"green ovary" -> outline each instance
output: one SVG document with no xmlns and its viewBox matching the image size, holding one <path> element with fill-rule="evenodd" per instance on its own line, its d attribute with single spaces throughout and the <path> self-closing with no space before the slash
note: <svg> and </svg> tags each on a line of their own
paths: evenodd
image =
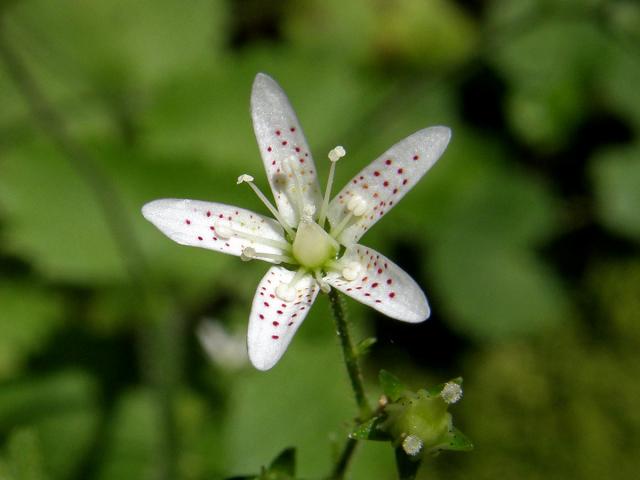
<svg viewBox="0 0 640 480">
<path fill-rule="evenodd" d="M 298 227 L 295 239 L 293 243 L 293 257 L 298 261 L 301 266 L 311 269 L 314 269 L 322 266 L 329 260 L 334 259 L 338 251 L 339 246 L 336 241 L 325 232 L 319 225 L 312 221 L 302 220 Z"/>
</svg>

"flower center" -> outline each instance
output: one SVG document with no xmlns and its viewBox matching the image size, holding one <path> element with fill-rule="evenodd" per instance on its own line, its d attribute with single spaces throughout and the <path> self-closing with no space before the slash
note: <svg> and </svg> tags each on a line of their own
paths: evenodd
<svg viewBox="0 0 640 480">
<path fill-rule="evenodd" d="M 317 268 L 322 266 L 329 260 L 334 259 L 339 249 L 339 244 L 326 232 L 316 223 L 309 219 L 303 218 L 299 223 L 292 249 L 293 256 L 301 266 L 311 269 Z"/>
</svg>

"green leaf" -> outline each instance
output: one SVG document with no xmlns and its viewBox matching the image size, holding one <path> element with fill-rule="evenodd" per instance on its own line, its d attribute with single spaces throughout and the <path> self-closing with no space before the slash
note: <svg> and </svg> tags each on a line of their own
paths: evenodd
<svg viewBox="0 0 640 480">
<path fill-rule="evenodd" d="M 597 210 L 599 216 L 603 223 L 613 230 L 640 242 L 640 146 L 633 145 L 610 149 L 596 156 L 592 161 L 591 175 L 596 188 Z"/>
<path fill-rule="evenodd" d="M 16 373 L 20 369 L 31 354 L 41 351 L 47 341 L 60 326 L 62 317 L 62 306 L 61 301 L 54 293 L 27 283 L 18 282 L 0 281 L 0 312 L 2 312 L 0 322 L 0 380 Z"/>
<path fill-rule="evenodd" d="M 296 464 L 296 448 L 287 448 L 280 453 L 273 461 L 267 470 L 271 473 L 285 474 L 286 475 L 295 476 Z"/>
<path fill-rule="evenodd" d="M 494 42 L 497 48 L 492 49 L 490 57 L 507 81 L 511 91 L 507 112 L 508 118 L 517 134 L 526 142 L 537 149 L 554 150 L 563 146 L 572 138 L 571 134 L 588 112 L 590 90 L 589 86 L 590 80 L 595 79 L 610 51 L 610 43 L 597 24 L 587 19 L 576 19 L 569 15 L 559 18 L 549 16 L 529 19 L 526 28 L 510 28 Z"/>
<path fill-rule="evenodd" d="M 345 373 L 343 380 L 336 382 L 336 372 L 343 372 L 338 349 L 325 348 L 333 333 L 331 323 L 318 321 L 326 317 L 322 311 L 324 301 L 317 304 L 304 322 L 316 323 L 318 335 L 311 342 L 300 336 L 291 345 L 283 358 L 274 369 L 267 372 L 251 370 L 245 372 L 241 382 L 235 382 L 229 390 L 228 410 L 222 432 L 226 452 L 226 469 L 230 472 L 257 471 L 267 458 L 271 458 L 284 447 L 295 443 L 299 455 L 297 476 L 305 478 L 317 478 L 330 469 L 331 449 L 327 439 L 336 435 L 344 436 L 344 430 L 338 426 L 353 415 L 352 399 L 347 394 L 347 379 Z M 324 331 L 319 327 L 324 323 Z"/>
<path fill-rule="evenodd" d="M 359 425 L 351 432 L 350 437 L 357 440 L 365 440 L 384 441 L 390 439 L 389 435 L 378 428 L 383 419 L 381 416 L 376 416 Z"/>
<path fill-rule="evenodd" d="M 453 426 L 450 436 L 450 441 L 444 449 L 448 450 L 457 451 L 470 451 L 474 448 L 473 444 L 468 437 L 465 436 L 461 431 L 454 427 Z"/>
<path fill-rule="evenodd" d="M 77 372 L 63 372 L 53 375 L 0 385 L 0 430 L 5 431 L 25 426 L 33 429 L 39 439 L 45 470 L 54 478 L 68 478 L 75 474 L 85 456 L 92 446 L 99 423 L 99 414 L 94 381 L 84 374 Z"/>
<path fill-rule="evenodd" d="M 4 480 L 46 480 L 48 477 L 45 473 L 41 449 L 41 443 L 35 430 L 31 428 L 23 428 L 13 432 L 10 436 L 8 440 L 6 459 L 0 463 L 0 478 Z"/>
<path fill-rule="evenodd" d="M 367 355 L 372 347 L 377 341 L 377 338 L 373 337 L 368 337 L 359 342 L 356 347 L 356 355 L 359 357 L 363 357 Z"/>
<path fill-rule="evenodd" d="M 121 478 L 152 478 L 157 476 L 161 473 L 163 468 L 161 455 L 162 421 L 158 403 L 155 399 L 154 392 L 146 389 L 138 389 L 122 395 L 119 399 L 109 425 L 106 444 L 101 456 L 102 460 L 96 476 L 97 480 L 113 480 Z"/>
<path fill-rule="evenodd" d="M 421 457 L 416 458 L 408 456 L 401 447 L 395 447 L 395 454 L 396 464 L 399 480 L 414 480 L 421 465 Z"/>
<path fill-rule="evenodd" d="M 403 394 L 407 389 L 405 385 L 401 383 L 399 379 L 389 372 L 385 370 L 381 370 L 379 374 L 379 381 L 385 395 L 393 402 L 397 401 Z"/>
<path fill-rule="evenodd" d="M 486 164 L 481 171 L 476 170 L 474 162 L 462 160 L 455 170 L 466 167 L 476 175 L 471 183 L 464 182 L 466 174 L 462 173 L 454 185 L 458 196 L 448 199 L 447 217 L 434 228 L 429 241 L 431 253 L 423 266 L 434 275 L 433 288 L 439 290 L 447 316 L 454 327 L 465 334 L 486 341 L 523 336 L 538 333 L 567 321 L 572 315 L 571 305 L 560 280 L 536 250 L 557 230 L 557 201 L 541 183 L 515 169 L 498 164 Z M 479 156 L 495 153 L 487 144 L 474 138 L 465 137 L 462 132 L 454 161 L 464 152 Z M 475 154 L 468 151 L 474 144 L 478 148 Z"/>
</svg>

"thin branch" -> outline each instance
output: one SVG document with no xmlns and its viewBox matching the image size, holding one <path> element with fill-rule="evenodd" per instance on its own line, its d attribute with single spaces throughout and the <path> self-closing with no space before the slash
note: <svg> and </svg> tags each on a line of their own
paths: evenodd
<svg viewBox="0 0 640 480">
<path fill-rule="evenodd" d="M 358 362 L 356 350 L 352 341 L 342 302 L 340 295 L 336 289 L 331 289 L 328 295 L 333 313 L 346 367 L 359 411 L 359 418 L 361 421 L 367 418 L 371 413 L 371 409 L 369 405 L 365 394 L 362 374 Z"/>
</svg>

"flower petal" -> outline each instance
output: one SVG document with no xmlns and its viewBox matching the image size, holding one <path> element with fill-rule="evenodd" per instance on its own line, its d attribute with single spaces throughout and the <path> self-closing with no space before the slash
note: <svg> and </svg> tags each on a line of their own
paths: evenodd
<svg viewBox="0 0 640 480">
<path fill-rule="evenodd" d="M 411 323 L 418 323 L 427 319 L 430 314 L 430 309 L 424 293 L 412 278 L 402 269 L 381 254 L 370 248 L 357 244 L 350 247 L 340 261 L 347 266 L 354 261 L 361 267 L 354 281 L 347 281 L 339 272 L 331 272 L 323 279 L 328 283 L 342 292 L 358 301 L 371 307 L 392 318 Z"/>
<path fill-rule="evenodd" d="M 339 242 L 348 245 L 354 243 L 407 193 L 440 157 L 449 142 L 451 131 L 448 127 L 436 126 L 418 131 L 393 146 L 353 178 L 331 202 L 328 211 L 328 218 L 332 226 L 338 225 L 348 212 L 346 207 L 353 196 L 358 196 L 367 204 L 367 210 L 361 217 L 354 217 L 338 237 Z"/>
<path fill-rule="evenodd" d="M 142 207 L 143 216 L 170 238 L 179 244 L 204 248 L 218 251 L 224 253 L 239 256 L 245 247 L 251 247 L 262 253 L 282 255 L 287 242 L 284 237 L 282 227 L 274 220 L 242 208 L 216 203 L 184 199 L 160 199 L 148 203 Z M 273 244 L 281 243 L 282 247 L 274 246 Z M 248 238 L 240 237 L 244 233 Z"/>
<path fill-rule="evenodd" d="M 254 80 L 251 99 L 251 109 L 254 130 L 269 182 L 279 210 L 286 221 L 292 226 L 297 226 L 300 214 L 299 208 L 309 204 L 319 209 L 322 200 L 318 183 L 316 169 L 303 132 L 287 97 L 278 84 L 268 75 L 259 73 Z M 299 193 L 296 187 L 296 177 L 300 179 L 303 205 L 299 205 Z"/>
<path fill-rule="evenodd" d="M 267 370 L 273 367 L 283 355 L 298 328 L 305 318 L 319 291 L 319 287 L 310 275 L 305 275 L 297 284 L 295 298 L 291 301 L 285 301 L 278 297 L 276 290 L 280 284 L 289 284 L 296 273 L 281 267 L 271 267 L 260 283 L 253 301 L 248 330 L 248 351 L 251 362 L 258 370 Z"/>
</svg>

